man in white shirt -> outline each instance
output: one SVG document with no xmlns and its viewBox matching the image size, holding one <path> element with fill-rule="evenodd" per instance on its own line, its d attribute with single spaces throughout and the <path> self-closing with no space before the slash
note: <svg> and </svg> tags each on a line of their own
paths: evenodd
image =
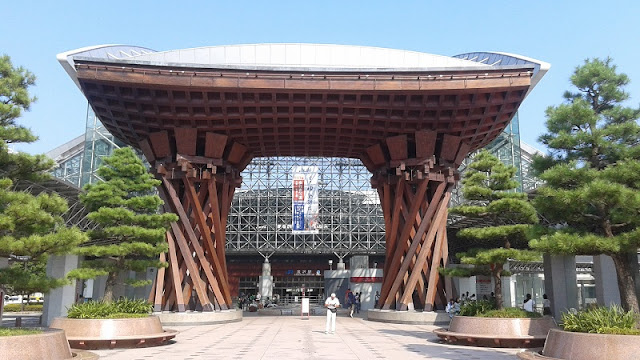
<svg viewBox="0 0 640 360">
<path fill-rule="evenodd" d="M 326 309 L 327 307 L 327 312 L 326 327 L 325 334 L 328 334 L 331 329 L 331 334 L 335 333 L 336 325 L 336 318 L 337 310 L 340 306 L 340 302 L 335 293 L 332 293 L 330 297 L 326 299 L 325 304 Z"/>
</svg>

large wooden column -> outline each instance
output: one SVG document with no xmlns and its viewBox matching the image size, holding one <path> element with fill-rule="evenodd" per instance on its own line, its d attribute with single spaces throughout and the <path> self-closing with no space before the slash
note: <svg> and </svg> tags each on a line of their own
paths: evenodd
<svg viewBox="0 0 640 360">
<path fill-rule="evenodd" d="M 448 264 L 448 247 L 446 230 L 448 205 L 452 190 L 459 177 L 457 169 L 470 150 L 468 144 L 461 142 L 459 137 L 438 134 L 433 131 L 418 131 L 413 134 L 387 138 L 385 142 L 368 148 L 363 162 L 373 173 L 372 186 L 378 190 L 385 220 L 386 234 L 386 257 L 382 290 L 378 307 L 382 309 L 407 310 L 410 304 L 431 312 L 437 304 L 446 304 L 445 280 L 439 273 L 438 269 Z"/>
<path fill-rule="evenodd" d="M 168 268 L 159 269 L 150 297 L 156 311 L 177 311 L 194 310 L 209 311 L 230 309 L 231 305 L 231 294 L 229 288 L 225 254 L 226 224 L 229 210 L 235 189 L 241 185 L 239 173 L 251 159 L 245 147 L 238 143 L 227 144 L 227 136 L 207 132 L 205 137 L 199 139 L 195 129 L 177 129 L 170 131 L 162 131 L 150 134 L 149 138 L 141 141 L 140 146 L 161 184 L 158 188 L 159 194 L 164 201 L 164 210 L 178 215 L 179 220 L 172 224 L 166 235 L 169 251 L 160 258 L 168 263 Z"/>
</svg>

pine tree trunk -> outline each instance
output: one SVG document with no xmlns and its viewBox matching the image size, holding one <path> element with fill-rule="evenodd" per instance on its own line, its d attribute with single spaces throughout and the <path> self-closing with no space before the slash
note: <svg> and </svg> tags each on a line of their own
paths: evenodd
<svg viewBox="0 0 640 360">
<path fill-rule="evenodd" d="M 110 272 L 107 277 L 104 296 L 102 300 L 110 304 L 113 300 L 113 290 L 116 284 L 117 278 L 117 272 Z"/>
<path fill-rule="evenodd" d="M 502 271 L 502 266 L 496 266 L 497 271 L 493 271 L 492 274 L 495 283 L 494 288 L 497 309 L 499 310 L 503 309 L 502 285 L 501 273 Z"/>
<path fill-rule="evenodd" d="M 616 254 L 612 256 L 616 269 L 621 302 L 622 307 L 627 311 L 632 310 L 636 313 L 640 313 L 640 309 L 636 292 L 635 283 L 635 277 L 633 271 L 634 267 L 631 261 L 637 261 L 637 255 L 633 257 L 624 254 Z"/>
</svg>

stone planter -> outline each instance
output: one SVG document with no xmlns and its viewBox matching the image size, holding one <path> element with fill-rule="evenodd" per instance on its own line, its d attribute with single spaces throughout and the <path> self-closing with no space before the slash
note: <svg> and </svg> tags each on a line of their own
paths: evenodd
<svg viewBox="0 0 640 360">
<path fill-rule="evenodd" d="M 63 330 L 55 329 L 43 329 L 43 333 L 37 334 L 0 337 L 0 353 L 2 358 L 11 359 L 40 360 L 40 359 L 57 360 L 68 360 L 72 359 L 77 360 L 82 359 L 86 360 L 99 358 L 95 354 L 87 352 L 72 352 Z"/>
<path fill-rule="evenodd" d="M 79 319 L 55 318 L 49 327 L 65 330 L 71 348 L 88 349 L 144 347 L 162 345 L 175 337 L 178 332 L 174 330 L 163 329 L 160 321 L 157 316 L 150 316 L 142 318 L 110 319 Z"/>
<path fill-rule="evenodd" d="M 536 353 L 529 352 L 517 354 L 520 359 L 575 360 L 597 360 L 606 359 L 627 360 L 638 359 L 640 351 L 640 335 L 624 335 L 594 334 L 562 331 L 557 329 L 552 329 L 549 333 L 541 355 Z"/>
<path fill-rule="evenodd" d="M 544 344 L 548 331 L 557 327 L 552 317 L 534 318 L 492 318 L 459 316 L 455 316 L 452 320 L 448 329 L 438 329 L 433 332 L 439 337 L 450 343 L 457 343 L 465 345 L 496 347 L 540 347 Z"/>
</svg>

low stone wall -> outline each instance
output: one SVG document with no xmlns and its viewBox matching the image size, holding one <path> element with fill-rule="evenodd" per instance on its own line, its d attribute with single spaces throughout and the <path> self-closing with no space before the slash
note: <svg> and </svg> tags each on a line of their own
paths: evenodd
<svg viewBox="0 0 640 360">
<path fill-rule="evenodd" d="M 380 322 L 419 325 L 442 325 L 449 324 L 450 319 L 447 313 L 443 312 L 410 311 L 384 310 L 376 309 L 371 309 L 367 311 L 367 320 Z"/>
<path fill-rule="evenodd" d="M 596 334 L 569 332 L 554 329 L 549 332 L 542 354 L 542 356 L 536 357 L 541 359 L 590 360 L 615 359 L 618 360 L 635 360 L 640 358 L 640 335 L 620 335 Z"/>
<path fill-rule="evenodd" d="M 154 315 L 158 317 L 163 325 L 170 326 L 193 325 L 205 325 L 225 323 L 238 322 L 242 321 L 243 317 L 243 312 L 238 309 L 232 309 L 228 310 L 207 312 L 172 312 L 154 313 Z"/>
<path fill-rule="evenodd" d="M 65 336 L 64 331 L 56 329 L 45 329 L 43 333 L 39 334 L 0 337 L 0 358 L 7 359 L 36 359 L 65 360 L 73 358 L 72 352 Z"/>
<path fill-rule="evenodd" d="M 79 319 L 55 318 L 51 323 L 50 327 L 64 330 L 70 346 L 77 349 L 94 349 L 123 347 L 121 348 L 155 346 L 163 344 L 175 337 L 177 331 L 162 328 L 162 325 L 158 317 L 154 316 L 140 318 L 114 319 Z"/>
<path fill-rule="evenodd" d="M 494 318 L 455 316 L 451 321 L 448 329 L 437 329 L 433 332 L 439 337 L 450 343 L 454 343 L 477 346 L 500 347 L 541 347 L 544 343 L 548 332 L 557 327 L 554 321 L 551 317 L 538 318 Z"/>
</svg>

